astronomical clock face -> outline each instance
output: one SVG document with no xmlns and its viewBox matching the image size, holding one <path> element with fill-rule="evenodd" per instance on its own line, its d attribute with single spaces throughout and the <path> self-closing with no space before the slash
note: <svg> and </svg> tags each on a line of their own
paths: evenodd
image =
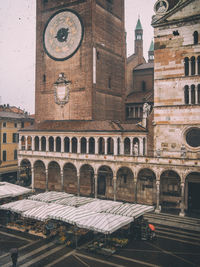
<svg viewBox="0 0 200 267">
<path fill-rule="evenodd" d="M 43 40 L 44 48 L 46 52 L 49 57 L 55 60 L 62 61 L 67 59 L 71 57 L 76 53 L 80 46 L 83 38 L 84 31 L 82 22 L 80 17 L 75 11 L 71 10 L 63 10 L 54 14 L 49 20 L 46 25 L 43 36 Z"/>
</svg>

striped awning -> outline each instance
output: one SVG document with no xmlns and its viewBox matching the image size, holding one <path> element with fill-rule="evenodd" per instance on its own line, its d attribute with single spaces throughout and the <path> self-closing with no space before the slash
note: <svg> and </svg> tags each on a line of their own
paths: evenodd
<svg viewBox="0 0 200 267">
<path fill-rule="evenodd" d="M 34 200 L 40 201 L 48 203 L 53 202 L 60 199 L 66 199 L 64 198 L 74 197 L 72 196 L 74 195 L 63 192 L 51 191 L 50 191 L 48 192 L 46 192 L 35 195 L 29 197 L 29 199 Z"/>
<path fill-rule="evenodd" d="M 83 210 L 78 209 L 78 208 L 67 206 L 62 206 L 64 207 L 56 211 L 52 211 L 48 214 L 48 218 L 51 219 L 53 219 L 63 221 L 67 223 L 75 225 L 79 221 L 83 219 L 91 217 L 92 215 L 96 215 L 97 213 L 89 211 Z"/>
<path fill-rule="evenodd" d="M 73 196 L 74 197 L 66 198 L 55 201 L 55 203 L 63 205 L 70 206 L 78 207 L 94 201 L 96 200 L 92 198 L 83 197 Z"/>
<path fill-rule="evenodd" d="M 44 205 L 39 206 L 32 209 L 28 210 L 21 215 L 24 217 L 25 217 L 37 220 L 44 221 L 47 219 L 48 219 L 48 214 L 49 216 L 50 212 L 55 212 L 53 213 L 60 212 L 58 211 L 64 207 L 62 206 L 57 204 L 51 203 L 44 203 L 40 202 Z"/>
<path fill-rule="evenodd" d="M 29 193 L 30 191 L 31 193 L 31 189 L 26 188 L 15 184 L 13 184 L 6 182 L 0 182 L 0 199 L 8 197 L 14 197 Z"/>
<path fill-rule="evenodd" d="M 0 209 L 9 210 L 17 213 L 21 213 L 20 214 L 26 211 L 34 208 L 38 208 L 39 206 L 43 205 L 43 203 L 38 201 L 35 201 L 27 199 L 22 199 L 24 200 L 20 200 L 16 201 L 1 205 L 0 208 Z"/>
<path fill-rule="evenodd" d="M 89 210 L 91 211 L 98 212 L 100 212 L 98 213 L 103 212 L 110 208 L 113 209 L 111 208 L 117 207 L 123 204 L 122 202 L 118 202 L 109 200 L 104 200 L 96 199 L 92 202 L 82 206 L 81 209 Z"/>
<path fill-rule="evenodd" d="M 81 228 L 85 228 L 93 231 L 100 232 L 106 234 L 110 234 L 114 232 L 124 226 L 132 222 L 133 220 L 133 218 L 117 215 L 110 214 L 106 213 L 101 213 L 99 214 L 94 214 L 87 218 L 83 218 L 79 220 L 77 220 L 76 225 Z"/>
<path fill-rule="evenodd" d="M 155 209 L 154 206 L 150 206 L 146 205 L 138 204 L 124 203 L 124 204 L 114 207 L 110 207 L 104 211 L 107 213 L 108 213 L 125 216 L 135 218 L 137 218 L 141 216 L 147 212 L 153 211 Z"/>
</svg>

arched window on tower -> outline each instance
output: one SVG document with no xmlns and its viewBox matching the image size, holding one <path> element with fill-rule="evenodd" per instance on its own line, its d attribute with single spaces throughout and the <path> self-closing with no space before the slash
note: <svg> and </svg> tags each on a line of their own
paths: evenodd
<svg viewBox="0 0 200 267">
<path fill-rule="evenodd" d="M 195 104 L 195 85 L 191 85 L 191 104 Z"/>
<path fill-rule="evenodd" d="M 184 60 L 185 76 L 188 76 L 189 74 L 189 59 L 187 56 Z"/>
<path fill-rule="evenodd" d="M 198 84 L 198 90 L 197 88 L 198 92 L 197 90 L 198 100 L 197 98 L 198 102 L 196 103 L 200 104 L 200 84 Z"/>
<path fill-rule="evenodd" d="M 195 58 L 194 55 L 191 59 L 191 75 L 195 75 Z"/>
<path fill-rule="evenodd" d="M 197 65 L 198 71 L 197 69 L 197 74 L 200 75 L 200 56 L 198 56 L 197 59 Z"/>
<path fill-rule="evenodd" d="M 187 84 L 184 89 L 184 92 L 185 104 L 189 104 L 189 87 Z"/>
<path fill-rule="evenodd" d="M 196 30 L 193 34 L 194 40 L 194 44 L 198 44 L 198 32 Z"/>
<path fill-rule="evenodd" d="M 145 91 L 146 91 L 146 82 L 144 81 L 142 81 L 142 90 Z"/>
</svg>

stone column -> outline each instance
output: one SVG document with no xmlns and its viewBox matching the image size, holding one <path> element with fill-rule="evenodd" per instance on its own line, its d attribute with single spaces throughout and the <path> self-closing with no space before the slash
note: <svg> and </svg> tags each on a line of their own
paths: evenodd
<svg viewBox="0 0 200 267">
<path fill-rule="evenodd" d="M 117 187 L 117 179 L 116 175 L 114 176 L 113 177 L 113 185 L 114 197 L 114 201 L 116 201 Z"/>
<path fill-rule="evenodd" d="M 69 153 L 72 153 L 72 138 L 70 136 L 69 141 Z"/>
<path fill-rule="evenodd" d="M 61 179 L 61 191 L 64 191 L 64 181 L 63 170 L 60 171 Z"/>
<path fill-rule="evenodd" d="M 34 138 L 35 137 L 31 136 L 31 150 L 34 151 Z"/>
<path fill-rule="evenodd" d="M 64 153 L 64 137 L 62 135 L 61 140 L 61 153 Z"/>
<path fill-rule="evenodd" d="M 198 60 L 199 59 L 195 58 L 195 75 L 198 75 Z"/>
<path fill-rule="evenodd" d="M 191 104 L 191 87 L 189 87 L 188 90 L 189 104 Z"/>
<path fill-rule="evenodd" d="M 18 149 L 21 150 L 22 150 L 21 135 L 20 137 L 19 135 L 19 140 Z"/>
<path fill-rule="evenodd" d="M 134 202 L 137 203 L 137 178 L 138 177 L 134 178 Z"/>
<path fill-rule="evenodd" d="M 189 66 L 189 76 L 191 76 L 191 60 L 189 58 L 188 62 Z"/>
<path fill-rule="evenodd" d="M 95 137 L 95 154 L 98 154 L 98 139 L 99 138 Z"/>
<path fill-rule="evenodd" d="M 25 140 L 25 149 L 27 152 L 28 148 L 28 145 L 27 136 L 24 136 Z"/>
<path fill-rule="evenodd" d="M 48 168 L 45 169 L 46 181 L 46 191 L 48 191 Z"/>
<path fill-rule="evenodd" d="M 160 213 L 161 209 L 160 204 L 160 180 L 156 180 L 156 206 L 155 213 Z"/>
<path fill-rule="evenodd" d="M 39 151 L 41 151 L 41 136 L 39 136 Z"/>
<path fill-rule="evenodd" d="M 53 137 L 54 143 L 54 147 L 52 148 L 54 148 L 53 152 L 56 152 L 56 137 Z"/>
<path fill-rule="evenodd" d="M 80 173 L 81 172 L 77 171 L 77 195 L 80 196 Z"/>
<path fill-rule="evenodd" d="M 86 154 L 89 154 L 89 138 L 86 138 Z"/>
<path fill-rule="evenodd" d="M 123 138 L 120 138 L 120 155 L 124 155 L 124 142 Z"/>
<path fill-rule="evenodd" d="M 143 138 L 141 138 L 139 139 L 140 143 L 139 150 L 139 155 L 143 156 Z"/>
<path fill-rule="evenodd" d="M 195 86 L 195 104 L 198 104 L 198 88 L 199 87 Z"/>
<path fill-rule="evenodd" d="M 114 155 L 116 155 L 118 154 L 117 151 L 118 153 L 117 149 L 118 145 L 117 142 L 117 138 L 113 138 L 114 144 Z"/>
<path fill-rule="evenodd" d="M 49 152 L 49 136 L 46 136 L 46 152 Z"/>
<path fill-rule="evenodd" d="M 97 198 L 98 192 L 97 193 L 98 187 L 98 174 L 96 173 L 94 174 L 95 188 L 95 198 Z"/>
<path fill-rule="evenodd" d="M 31 167 L 31 172 L 32 182 L 31 186 L 33 192 L 34 190 L 34 167 Z"/>
<path fill-rule="evenodd" d="M 133 138 L 131 138 L 130 141 L 130 155 L 133 155 Z"/>
<path fill-rule="evenodd" d="M 108 146 L 107 142 L 108 138 L 104 138 L 105 144 L 105 155 L 109 154 L 108 153 L 108 148 L 107 150 Z"/>
<path fill-rule="evenodd" d="M 185 183 L 183 183 L 185 182 L 181 183 L 181 201 L 180 206 L 181 210 L 180 211 L 179 216 L 184 217 L 185 215 L 185 193 L 184 195 L 185 189 Z"/>
<path fill-rule="evenodd" d="M 81 152 L 81 139 L 79 136 L 77 139 L 77 153 L 80 154 Z"/>
</svg>

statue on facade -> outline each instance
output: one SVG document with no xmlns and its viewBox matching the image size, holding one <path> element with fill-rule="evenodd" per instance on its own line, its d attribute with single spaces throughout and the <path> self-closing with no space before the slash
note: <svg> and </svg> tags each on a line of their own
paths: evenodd
<svg viewBox="0 0 200 267">
<path fill-rule="evenodd" d="M 151 105 L 147 104 L 149 103 L 144 103 L 143 106 L 143 118 L 147 118 L 149 114 L 151 109 Z"/>
</svg>

